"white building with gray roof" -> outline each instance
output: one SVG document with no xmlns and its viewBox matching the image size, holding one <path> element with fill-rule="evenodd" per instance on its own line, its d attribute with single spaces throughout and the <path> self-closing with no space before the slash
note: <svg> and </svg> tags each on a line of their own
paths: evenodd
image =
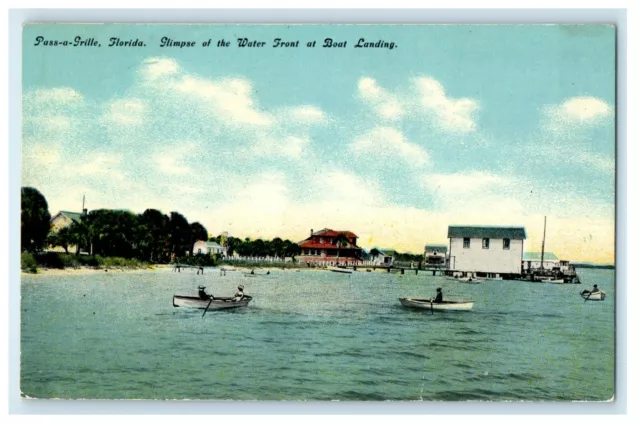
<svg viewBox="0 0 640 423">
<path fill-rule="evenodd" d="M 448 270 L 458 274 L 472 274 L 478 276 L 513 276 L 521 274 L 524 245 L 526 237 L 525 227 L 473 226 L 448 226 L 448 237 L 450 241 L 449 252 L 449 265 Z"/>
</svg>

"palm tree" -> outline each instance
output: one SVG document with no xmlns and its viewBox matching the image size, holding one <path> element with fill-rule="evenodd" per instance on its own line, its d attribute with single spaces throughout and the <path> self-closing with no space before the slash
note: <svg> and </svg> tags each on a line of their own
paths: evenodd
<svg viewBox="0 0 640 423">
<path fill-rule="evenodd" d="M 335 244 L 338 248 L 337 256 L 339 259 L 340 255 L 340 251 L 341 247 L 349 246 L 350 245 L 350 241 L 349 240 L 344 233 L 340 233 L 335 239 Z"/>
</svg>

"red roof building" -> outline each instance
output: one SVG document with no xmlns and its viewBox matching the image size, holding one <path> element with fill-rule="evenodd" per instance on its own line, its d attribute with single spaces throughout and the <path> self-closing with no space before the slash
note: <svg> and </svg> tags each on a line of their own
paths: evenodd
<svg viewBox="0 0 640 423">
<path fill-rule="evenodd" d="M 347 231 L 337 231 L 326 228 L 316 232 L 311 231 L 308 238 L 298 243 L 301 250 L 299 258 L 300 262 L 336 265 L 341 264 L 347 265 L 352 264 L 356 264 L 361 261 L 361 257 L 362 249 L 357 246 L 357 237 L 353 232 Z M 343 242 L 338 242 L 341 238 Z"/>
</svg>

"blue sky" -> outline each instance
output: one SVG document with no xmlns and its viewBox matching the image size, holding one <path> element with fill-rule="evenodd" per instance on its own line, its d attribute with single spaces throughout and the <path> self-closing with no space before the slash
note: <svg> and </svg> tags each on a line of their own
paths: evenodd
<svg viewBox="0 0 640 423">
<path fill-rule="evenodd" d="M 126 208 L 139 213 L 152 206 L 167 213 L 176 210 L 204 224 L 213 235 L 225 231 L 235 236 L 304 238 L 311 228 L 349 229 L 359 235 L 361 245 L 420 252 L 426 243 L 446 243 L 447 224 L 522 225 L 528 229 L 527 250 L 539 250 L 544 216 L 548 216 L 547 247 L 564 259 L 613 263 L 614 257 L 615 101 L 615 29 L 608 26 L 504 26 L 474 25 L 300 26 L 30 25 L 23 30 L 23 143 L 22 184 L 38 187 L 48 199 L 51 211 L 79 209 L 83 193 L 90 208 Z M 33 46 L 37 35 L 51 41 L 93 36 L 103 47 Z M 353 49 L 358 39 L 395 42 L 397 49 Z M 106 48 L 110 36 L 144 41 L 147 47 Z M 197 42 L 194 48 L 159 47 L 161 37 Z M 238 48 L 235 41 L 239 36 L 267 42 L 264 48 Z M 298 48 L 271 48 L 273 38 L 301 42 Z M 346 49 L 321 48 L 326 37 L 348 42 Z M 213 46 L 221 37 L 233 43 L 227 49 Z M 306 42 L 316 40 L 316 48 L 306 48 Z M 212 38 L 212 47 L 199 46 Z"/>
</svg>

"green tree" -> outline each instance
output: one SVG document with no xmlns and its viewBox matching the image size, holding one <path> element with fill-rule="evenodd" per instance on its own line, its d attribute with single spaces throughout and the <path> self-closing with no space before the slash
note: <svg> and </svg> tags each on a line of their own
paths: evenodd
<svg viewBox="0 0 640 423">
<path fill-rule="evenodd" d="M 59 231 L 50 233 L 47 239 L 47 243 L 52 246 L 59 246 L 63 248 L 68 255 L 68 249 L 70 244 L 73 244 L 73 235 L 71 231 L 71 226 L 67 226 L 60 229 Z"/>
<path fill-rule="evenodd" d="M 139 228 L 139 233 L 138 237 L 140 242 L 140 247 L 143 258 L 153 262 L 161 262 L 165 260 L 169 250 L 169 236 L 168 232 L 169 222 L 169 217 L 165 215 L 160 211 L 156 209 L 148 209 L 138 216 Z"/>
<path fill-rule="evenodd" d="M 273 255 L 280 258 L 283 257 L 284 253 L 284 242 L 281 238 L 277 237 L 271 241 L 271 248 L 273 252 Z"/>
<path fill-rule="evenodd" d="M 21 192 L 21 249 L 32 252 L 41 250 L 45 243 L 51 227 L 51 216 L 48 209 L 48 204 L 45 198 L 37 189 L 30 187 L 22 187 Z"/>
<path fill-rule="evenodd" d="M 341 233 L 335 238 L 335 244 L 338 248 L 337 255 L 338 259 L 340 256 L 340 250 L 342 247 L 349 246 L 350 244 L 349 240 L 345 234 Z"/>
<path fill-rule="evenodd" d="M 190 246 L 189 251 L 193 251 L 193 246 L 196 241 L 203 241 L 207 240 L 208 236 L 207 229 L 203 225 L 198 222 L 194 222 L 190 224 Z"/>
<path fill-rule="evenodd" d="M 182 257 L 186 251 L 190 251 L 193 247 L 189 248 L 189 244 L 191 237 L 191 228 L 186 218 L 181 214 L 177 212 L 171 212 L 169 220 L 169 228 L 168 232 L 169 236 L 169 251 L 177 257 Z"/>
</svg>

